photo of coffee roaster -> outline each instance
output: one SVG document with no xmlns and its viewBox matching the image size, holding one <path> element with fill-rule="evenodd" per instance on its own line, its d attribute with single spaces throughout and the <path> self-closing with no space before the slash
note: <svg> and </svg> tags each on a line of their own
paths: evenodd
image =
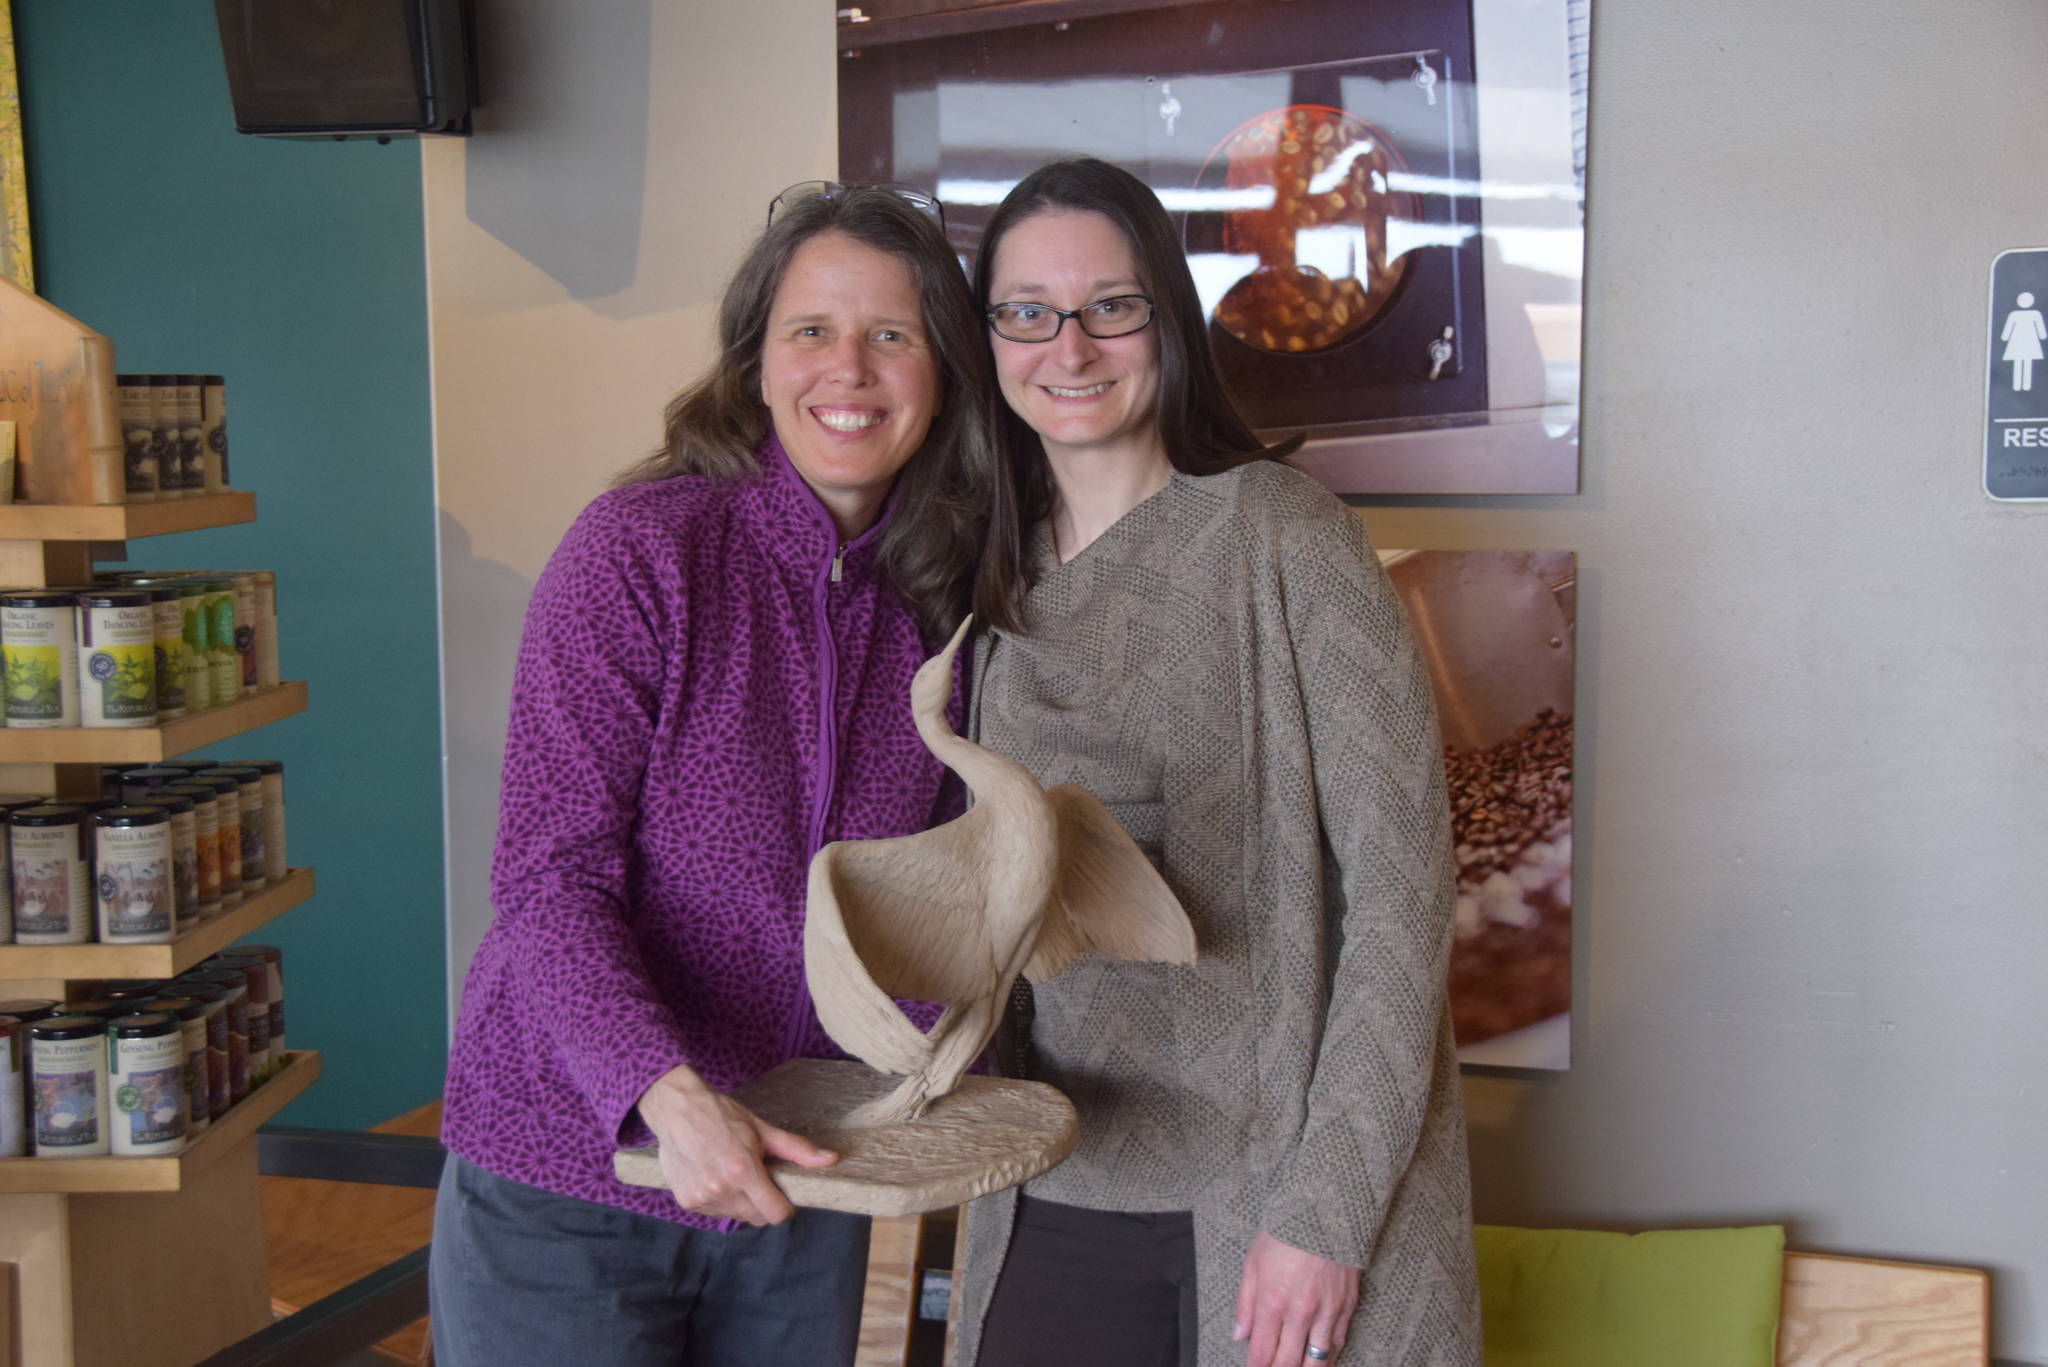
<svg viewBox="0 0 2048 1367">
<path fill-rule="evenodd" d="M 1382 561 L 1403 601 L 1431 675 L 1443 736 L 1457 875 L 1457 922 L 1450 969 L 1451 1010 L 1462 1062 L 1557 1070 L 1569 1066 L 1571 1004 L 1575 558 L 1570 552 L 1382 551 Z"/>
</svg>

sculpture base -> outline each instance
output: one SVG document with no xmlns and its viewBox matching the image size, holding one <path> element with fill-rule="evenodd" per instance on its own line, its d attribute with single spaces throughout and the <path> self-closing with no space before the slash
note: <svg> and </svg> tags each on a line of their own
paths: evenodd
<svg viewBox="0 0 2048 1367">
<path fill-rule="evenodd" d="M 801 1059 L 784 1064 L 733 1095 L 764 1119 L 842 1155 L 837 1165 L 813 1170 L 771 1160 L 769 1174 L 793 1205 L 877 1216 L 901 1216 L 941 1209 L 1018 1184 L 1049 1170 L 1071 1151 L 1079 1139 L 1078 1116 L 1063 1094 L 1042 1083 L 969 1075 L 917 1120 L 863 1128 L 846 1128 L 844 1117 L 860 1105 L 886 1094 L 902 1080 L 856 1062 Z M 656 1147 L 619 1150 L 613 1162 L 618 1179 L 633 1186 L 664 1187 Z"/>
</svg>

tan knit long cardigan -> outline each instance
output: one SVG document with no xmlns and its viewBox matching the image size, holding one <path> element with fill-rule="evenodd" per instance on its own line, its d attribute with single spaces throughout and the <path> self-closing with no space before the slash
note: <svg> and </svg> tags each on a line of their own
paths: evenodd
<svg viewBox="0 0 2048 1367">
<path fill-rule="evenodd" d="M 1244 1349 L 1230 1339 L 1243 1255 L 1261 1228 L 1287 1243 L 1365 1270 L 1344 1367 L 1476 1367 L 1480 1358 L 1465 1141 L 1445 990 L 1454 896 L 1440 750 L 1430 687 L 1398 601 L 1352 512 L 1296 470 L 1264 461 L 1200 479 L 1180 474 L 1063 566 L 1040 540 L 1040 577 L 1028 598 L 1031 632 L 985 643 L 973 716 L 981 743 L 1017 758 L 1044 783 L 1078 782 L 1099 796 L 1157 862 L 1194 922 L 1201 957 L 1192 968 L 1084 958 L 1036 992 L 1035 1075 L 1062 1089 L 1080 1109 L 1084 1137 L 1074 1156 L 1027 1188 L 1044 1199 L 1110 1210 L 1194 1212 L 1201 1367 L 1241 1363 Z M 979 1200 L 969 1210 L 957 1362 L 971 1365 L 1013 1223 L 1014 1192 Z"/>
</svg>

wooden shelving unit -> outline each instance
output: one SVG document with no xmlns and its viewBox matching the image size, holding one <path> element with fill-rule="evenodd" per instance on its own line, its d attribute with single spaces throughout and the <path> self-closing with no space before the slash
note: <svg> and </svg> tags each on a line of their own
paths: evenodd
<svg viewBox="0 0 2048 1367">
<path fill-rule="evenodd" d="M 305 710 L 309 703 L 306 683 L 284 682 L 161 726 L 141 728 L 0 728 L 0 764 L 146 764 L 168 760 Z"/>
<path fill-rule="evenodd" d="M 319 1055 L 295 1051 L 269 1080 L 175 1158 L 0 1159 L 0 1367 L 184 1367 L 264 1327 L 269 1321 L 255 1131 L 319 1077 Z M 167 761 L 306 710 L 307 685 L 289 681 L 164 726 L 126 730 L 0 728 L 0 791 L 50 793 L 60 800 L 97 794 L 101 764 Z M 253 494 L 231 492 L 158 503 L 114 506 L 0 505 L 0 588 L 90 583 L 96 548 L 155 535 L 250 522 L 256 514 Z M 82 979 L 173 977 L 313 896 L 313 870 L 297 867 L 275 886 L 163 945 L 0 946 L 0 997 L 64 997 Z"/>
<path fill-rule="evenodd" d="M 0 505 L 0 540 L 87 542 L 113 542 L 253 522 L 256 516 L 255 494 L 242 491 L 225 492 L 151 503 L 106 505 Z"/>
<path fill-rule="evenodd" d="M 168 943 L 145 945 L 92 944 L 57 946 L 0 944 L 0 980 L 160 979 L 177 976 L 313 896 L 315 876 L 311 868 L 290 869 L 283 881 L 244 901 L 239 907 L 198 924 Z"/>
<path fill-rule="evenodd" d="M 320 1059 L 315 1051 L 291 1051 L 282 1067 L 178 1155 L 165 1157 L 90 1157 L 66 1159 L 0 1159 L 0 1196 L 12 1193 L 118 1194 L 179 1191 L 254 1135 L 258 1128 L 309 1087 L 320 1075 Z"/>
</svg>

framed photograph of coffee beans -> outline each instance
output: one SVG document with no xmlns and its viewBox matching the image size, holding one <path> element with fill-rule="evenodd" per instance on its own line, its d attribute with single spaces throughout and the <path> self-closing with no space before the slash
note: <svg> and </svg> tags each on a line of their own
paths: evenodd
<svg viewBox="0 0 2048 1367">
<path fill-rule="evenodd" d="M 961 260 L 971 264 L 991 210 L 1023 175 L 1059 155 L 1098 155 L 1145 179 L 1177 220 L 1210 325 L 1211 342 L 1237 403 L 1267 435 L 1306 434 L 1300 465 L 1341 493 L 1575 493 L 1587 1 L 1472 7 L 1429 0 L 1161 3 L 1157 0 L 1043 0 L 995 6 L 964 0 L 890 0 L 839 13 L 841 178 L 911 184 L 937 194 Z"/>
<path fill-rule="evenodd" d="M 1572 887 L 1576 565 L 1570 552 L 1381 551 L 1381 559 L 1406 607 L 1428 666 L 1442 727 L 1457 876 L 1457 920 L 1450 967 L 1452 1015 L 1461 1061 L 1514 1067 L 1560 1069 L 1569 1066 L 1572 977 Z"/>
</svg>

